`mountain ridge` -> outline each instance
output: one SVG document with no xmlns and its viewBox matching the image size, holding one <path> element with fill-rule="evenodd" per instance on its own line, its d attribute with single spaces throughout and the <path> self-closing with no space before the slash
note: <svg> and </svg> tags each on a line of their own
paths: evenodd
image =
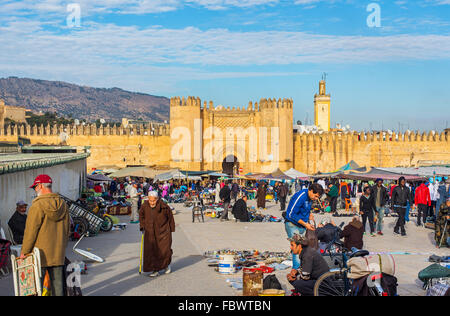
<svg viewBox="0 0 450 316">
<path fill-rule="evenodd" d="M 138 120 L 162 122 L 169 120 L 170 106 L 170 100 L 165 97 L 136 92 L 127 91 L 117 87 L 109 88 L 98 88 L 59 81 L 52 81 L 28 78 L 9 77 L 0 79 L 0 99 L 4 100 L 6 105 L 23 107 L 34 112 L 55 112 L 60 115 L 77 119 L 84 119 L 92 122 L 98 119 L 104 119 L 108 121 L 120 122 L 124 118 Z"/>
</svg>

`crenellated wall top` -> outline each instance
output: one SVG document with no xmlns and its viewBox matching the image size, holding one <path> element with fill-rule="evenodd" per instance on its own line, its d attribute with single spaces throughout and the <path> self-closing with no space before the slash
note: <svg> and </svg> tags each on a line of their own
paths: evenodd
<svg viewBox="0 0 450 316">
<path fill-rule="evenodd" d="M 248 106 L 236 107 L 229 108 L 220 105 L 215 107 L 213 101 L 203 101 L 203 107 L 202 102 L 199 97 L 186 97 L 174 97 L 170 99 L 170 107 L 197 107 L 207 111 L 216 111 L 245 112 L 249 112 L 260 111 L 264 109 L 276 109 L 274 108 L 292 110 L 293 108 L 293 100 L 285 98 L 283 99 L 279 98 L 278 100 L 274 98 L 265 99 L 267 98 L 261 99 L 259 103 L 257 102 L 249 102 Z"/>
<path fill-rule="evenodd" d="M 0 135 L 11 136 L 38 136 L 59 137 L 64 133 L 69 136 L 73 135 L 80 136 L 110 136 L 114 135 L 119 136 L 170 136 L 170 128 L 169 124 L 163 124 L 155 123 L 147 126 L 132 126 L 124 127 L 123 125 L 117 126 L 118 125 L 110 126 L 110 124 L 97 126 L 96 124 L 76 125 L 49 124 L 45 125 L 33 125 L 23 124 L 12 126 L 10 125 L 0 128 Z"/>
</svg>

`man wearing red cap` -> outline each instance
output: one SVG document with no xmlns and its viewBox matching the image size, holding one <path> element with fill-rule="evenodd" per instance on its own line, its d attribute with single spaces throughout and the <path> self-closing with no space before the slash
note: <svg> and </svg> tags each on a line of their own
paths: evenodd
<svg viewBox="0 0 450 316">
<path fill-rule="evenodd" d="M 42 282 L 47 272 L 49 273 L 51 288 L 51 292 L 53 296 L 64 296 L 64 273 L 63 269 L 67 244 L 70 231 L 70 222 L 68 209 L 64 200 L 57 194 L 52 192 L 52 179 L 47 175 L 39 175 L 30 188 L 34 189 L 38 197 L 34 199 L 28 213 L 25 230 L 22 248 L 22 257 L 32 252 L 35 247 L 40 249 L 42 273 Z"/>
</svg>

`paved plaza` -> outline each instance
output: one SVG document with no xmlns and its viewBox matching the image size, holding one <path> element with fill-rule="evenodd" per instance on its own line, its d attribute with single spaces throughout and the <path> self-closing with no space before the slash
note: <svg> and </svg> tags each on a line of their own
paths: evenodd
<svg viewBox="0 0 450 316">
<path fill-rule="evenodd" d="M 223 222 L 205 216 L 205 223 L 192 223 L 192 211 L 181 204 L 172 204 L 179 213 L 175 215 L 176 231 L 173 237 L 173 250 L 172 273 L 154 278 L 138 274 L 140 235 L 137 225 L 129 225 L 126 230 L 103 233 L 96 237 L 84 239 L 78 248 L 86 249 L 104 258 L 105 262 L 101 264 L 89 264 L 88 275 L 82 275 L 82 295 L 91 296 L 129 295 L 138 296 L 238 296 L 242 294 L 229 286 L 226 279 L 241 277 L 242 272 L 229 276 L 220 275 L 207 265 L 206 259 L 202 256 L 205 251 L 224 249 L 270 251 L 284 252 L 290 250 L 283 223 L 249 223 Z M 408 252 L 412 255 L 394 255 L 397 267 L 396 276 L 399 280 L 399 295 L 416 295 L 423 296 L 422 284 L 417 278 L 417 272 L 431 264 L 427 260 L 432 253 L 441 256 L 450 254 L 448 249 L 437 249 L 434 244 L 433 231 L 415 226 L 415 218 L 406 226 L 408 237 L 393 236 L 393 228 L 396 218 L 388 217 L 385 221 L 385 236 L 365 237 L 365 249 L 374 252 Z M 14 296 L 12 276 L 0 279 L 0 296 Z M 277 276 L 289 295 L 291 288 L 285 277 L 289 270 L 275 272 Z M 270 202 L 265 213 L 280 217 L 279 205 Z M 74 243 L 70 243 L 67 253 L 68 258 L 75 261 L 84 259 L 70 251 Z M 347 223 L 352 219 L 348 217 L 333 218 L 339 225 L 343 220 Z M 126 223 L 129 219 L 125 216 L 120 219 Z M 254 206 L 256 201 L 250 201 L 248 206 Z M 323 216 L 316 215 L 317 223 Z"/>
</svg>

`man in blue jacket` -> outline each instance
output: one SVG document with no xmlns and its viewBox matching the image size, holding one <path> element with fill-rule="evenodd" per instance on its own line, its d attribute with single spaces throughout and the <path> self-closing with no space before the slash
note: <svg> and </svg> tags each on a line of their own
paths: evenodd
<svg viewBox="0 0 450 316">
<path fill-rule="evenodd" d="M 292 196 L 287 211 L 282 215 L 285 219 L 285 227 L 288 238 L 292 238 L 294 234 L 298 234 L 303 237 L 306 233 L 306 230 L 315 230 L 313 226 L 309 224 L 311 217 L 311 207 L 312 201 L 318 200 L 324 193 L 323 187 L 319 183 L 315 183 L 310 186 L 310 188 L 299 191 Z M 299 255 L 293 255 L 293 270 L 299 269 L 300 265 Z"/>
</svg>

